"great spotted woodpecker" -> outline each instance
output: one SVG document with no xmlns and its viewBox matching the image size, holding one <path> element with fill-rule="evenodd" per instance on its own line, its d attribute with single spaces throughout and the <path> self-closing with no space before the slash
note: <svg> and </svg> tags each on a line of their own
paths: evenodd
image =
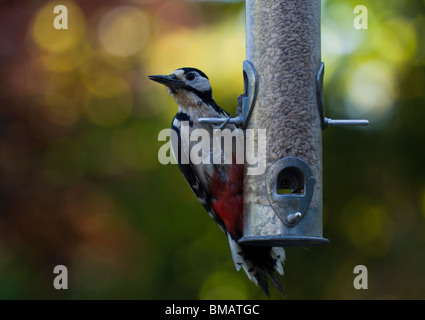
<svg viewBox="0 0 425 320">
<path fill-rule="evenodd" d="M 199 123 L 198 118 L 230 118 L 229 114 L 217 105 L 212 96 L 212 91 L 208 77 L 200 70 L 193 68 L 180 68 L 168 75 L 157 75 L 149 76 L 150 79 L 168 87 L 168 91 L 178 104 L 178 111 L 172 122 L 172 128 L 176 133 L 176 139 L 171 139 L 172 150 L 182 173 L 193 191 L 212 218 L 225 233 L 228 238 L 234 263 L 237 270 L 244 269 L 249 279 L 262 288 L 265 293 L 269 295 L 267 278 L 270 277 L 274 285 L 283 296 L 284 292 L 278 274 L 283 275 L 283 264 L 285 257 L 285 250 L 280 247 L 273 247 L 253 246 L 237 243 L 243 232 L 243 184 L 244 166 L 233 161 L 229 164 L 222 163 L 218 164 L 213 161 L 205 161 L 196 165 L 191 159 L 184 158 L 189 155 L 194 142 L 184 140 L 181 134 L 185 123 L 191 132 L 196 129 L 204 129 L 212 140 L 213 130 L 217 128 L 213 124 Z M 236 125 L 226 123 L 222 129 L 236 130 Z M 210 142 L 211 149 L 206 152 L 215 153 L 212 141 Z"/>
</svg>

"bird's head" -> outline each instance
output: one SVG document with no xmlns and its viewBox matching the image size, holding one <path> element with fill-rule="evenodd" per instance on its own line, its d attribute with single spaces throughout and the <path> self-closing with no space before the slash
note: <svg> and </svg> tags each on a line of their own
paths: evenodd
<svg viewBox="0 0 425 320">
<path fill-rule="evenodd" d="M 184 67 L 186 68 L 180 68 L 174 71 L 169 75 L 153 75 L 149 76 L 149 79 L 164 85 L 168 88 L 170 94 L 172 95 L 179 105 L 199 104 L 200 102 L 204 102 L 208 103 L 213 102 L 212 91 L 208 78 L 200 69 Z"/>
</svg>

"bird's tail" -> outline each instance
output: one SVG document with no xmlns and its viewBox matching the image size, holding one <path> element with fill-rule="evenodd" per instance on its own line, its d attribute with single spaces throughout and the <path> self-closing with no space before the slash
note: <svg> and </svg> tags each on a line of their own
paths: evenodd
<svg viewBox="0 0 425 320">
<path fill-rule="evenodd" d="M 261 287 L 267 296 L 270 296 L 268 285 L 268 278 L 270 278 L 274 286 L 284 298 L 286 295 L 278 275 L 284 275 L 283 265 L 285 258 L 285 250 L 280 247 L 252 246 L 239 244 L 229 235 L 228 235 L 232 256 L 235 266 L 238 271 L 243 268 L 250 280 Z"/>
</svg>

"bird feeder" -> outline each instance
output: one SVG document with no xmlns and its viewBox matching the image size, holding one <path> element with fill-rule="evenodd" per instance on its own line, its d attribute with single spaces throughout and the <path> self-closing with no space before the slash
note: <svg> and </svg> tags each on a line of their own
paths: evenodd
<svg viewBox="0 0 425 320">
<path fill-rule="evenodd" d="M 322 132 L 326 127 L 340 125 L 368 125 L 368 120 L 333 120 L 324 116 L 323 85 L 324 65 L 321 61 L 320 24 L 320 0 L 246 0 L 246 60 L 243 64 L 244 92 L 239 98 L 240 107 L 238 116 L 227 120 L 228 123 L 239 124 L 247 133 L 250 129 L 254 136 L 254 150 L 265 149 L 265 171 L 260 174 L 249 174 L 249 165 L 245 164 L 244 189 L 244 231 L 239 243 L 273 246 L 309 246 L 327 244 L 328 240 L 323 238 L 322 211 L 323 198 L 322 181 Z M 259 134 L 262 128 L 266 130 L 266 139 L 262 139 Z M 202 121 L 211 122 L 215 119 L 198 119 Z M 251 150 L 245 149 L 246 155 Z"/>
<path fill-rule="evenodd" d="M 267 129 L 266 150 L 266 169 L 263 175 L 244 175 L 244 233 L 240 243 L 260 245 L 299 246 L 321 245 L 330 242 L 323 237 L 322 214 L 323 191 L 322 186 L 322 130 L 331 125 L 368 125 L 368 120 L 335 120 L 324 117 L 323 88 L 324 65 L 321 61 L 320 24 L 320 0 L 281 0 L 277 1 L 259 0 L 246 0 L 246 56 L 258 82 L 255 102 L 251 107 L 249 118 L 245 119 L 244 127 L 255 132 L 262 128 Z"/>
</svg>

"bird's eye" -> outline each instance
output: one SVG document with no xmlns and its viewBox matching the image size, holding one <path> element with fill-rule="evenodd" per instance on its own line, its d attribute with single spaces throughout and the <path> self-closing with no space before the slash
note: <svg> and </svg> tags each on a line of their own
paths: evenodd
<svg viewBox="0 0 425 320">
<path fill-rule="evenodd" d="M 195 79 L 195 74 L 194 73 L 190 73 L 186 76 L 187 80 L 191 81 Z"/>
</svg>

